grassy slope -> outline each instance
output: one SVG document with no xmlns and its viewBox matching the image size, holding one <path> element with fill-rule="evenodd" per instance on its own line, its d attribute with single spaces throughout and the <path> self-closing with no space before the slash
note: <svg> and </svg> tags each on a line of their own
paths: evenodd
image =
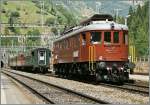
<svg viewBox="0 0 150 105">
<path fill-rule="evenodd" d="M 37 14 L 36 11 L 40 11 L 40 8 L 39 8 L 34 5 L 36 4 L 30 1 L 8 1 L 7 4 L 8 5 L 2 4 L 2 8 L 5 9 L 6 13 L 2 13 L 1 16 L 1 20 L 2 18 L 1 22 L 6 23 L 8 23 L 9 16 L 6 15 L 10 12 L 7 11 L 17 11 L 21 14 L 20 15 L 18 22 L 19 21 L 22 23 L 37 23 L 37 22 L 41 23 L 41 14 Z M 46 14 L 48 15 L 43 15 L 44 20 L 46 20 L 48 18 L 54 16 L 49 13 Z M 19 30 L 22 32 L 20 33 L 26 33 L 27 31 L 32 29 L 33 28 L 29 28 L 27 29 L 23 29 Z M 41 32 L 45 30 L 41 28 L 40 28 L 38 28 Z M 4 32 L 4 28 L 2 28 L 2 33 Z M 19 10 L 16 9 L 19 8 Z"/>
<path fill-rule="evenodd" d="M 41 17 L 41 14 L 37 14 L 36 11 L 40 11 L 40 10 L 39 8 L 35 6 L 35 4 L 30 1 L 8 1 L 8 4 L 6 5 L 2 4 L 2 7 L 7 11 L 18 11 L 20 14 L 20 18 L 21 22 L 32 23 L 36 23 L 34 22 L 40 21 Z M 4 22 L 8 22 L 8 17 L 4 16 L 7 14 L 2 14 L 2 21 Z M 48 15 L 43 15 L 44 19 L 45 19 L 52 16 L 49 12 Z M 17 8 L 20 8 L 20 10 L 17 10 Z"/>
</svg>

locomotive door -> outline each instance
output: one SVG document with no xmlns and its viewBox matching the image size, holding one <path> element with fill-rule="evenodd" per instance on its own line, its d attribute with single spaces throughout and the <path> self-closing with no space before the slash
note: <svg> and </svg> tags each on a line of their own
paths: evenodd
<svg viewBox="0 0 150 105">
<path fill-rule="evenodd" d="M 38 53 L 38 64 L 41 65 L 46 65 L 46 51 L 42 50 L 39 50 Z"/>
</svg>

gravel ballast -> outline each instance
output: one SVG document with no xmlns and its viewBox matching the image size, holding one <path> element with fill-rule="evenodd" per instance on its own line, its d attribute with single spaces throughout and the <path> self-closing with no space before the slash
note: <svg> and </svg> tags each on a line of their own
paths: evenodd
<svg viewBox="0 0 150 105">
<path fill-rule="evenodd" d="M 44 81 L 60 86 L 80 92 L 105 101 L 109 101 L 110 103 L 119 104 L 148 104 L 149 102 L 149 98 L 148 96 L 144 96 L 137 93 L 134 93 L 125 91 L 110 87 L 106 87 L 101 85 L 96 85 L 84 83 L 72 80 L 65 79 L 61 78 L 59 78 L 48 76 L 41 75 L 37 74 L 34 74 L 23 72 L 12 70 L 10 71 L 14 72 L 28 76 L 33 77 L 37 79 L 39 79 L 43 81 Z"/>
</svg>

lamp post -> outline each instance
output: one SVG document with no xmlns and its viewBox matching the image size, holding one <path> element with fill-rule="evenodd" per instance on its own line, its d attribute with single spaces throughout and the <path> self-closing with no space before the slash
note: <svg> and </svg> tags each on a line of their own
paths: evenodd
<svg viewBox="0 0 150 105">
<path fill-rule="evenodd" d="M 127 19 L 132 15 L 127 15 L 125 18 L 125 25 L 127 25 Z"/>
</svg>

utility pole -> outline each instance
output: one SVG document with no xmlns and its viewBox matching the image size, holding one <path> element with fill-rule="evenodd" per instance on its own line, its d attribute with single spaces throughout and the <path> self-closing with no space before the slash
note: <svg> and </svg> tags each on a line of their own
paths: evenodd
<svg viewBox="0 0 150 105">
<path fill-rule="evenodd" d="M 44 12 L 43 13 L 44 9 L 44 1 L 40 1 L 41 5 L 41 24 L 43 29 L 44 20 L 44 16 L 43 18 Z"/>
<path fill-rule="evenodd" d="M 98 13 L 98 15 L 101 11 L 101 4 L 102 6 L 101 2 L 96 2 L 96 13 Z"/>
<path fill-rule="evenodd" d="M 136 1 L 132 0 L 133 5 L 134 7 L 134 2 Z"/>
<path fill-rule="evenodd" d="M 118 22 L 119 11 L 123 10 L 119 8 L 113 10 L 117 12 L 115 12 L 116 16 L 116 22 Z"/>
<path fill-rule="evenodd" d="M 12 42 L 11 51 L 13 49 L 14 45 L 14 40 L 10 41 Z M 14 53 L 13 51 L 12 53 Z"/>
</svg>

